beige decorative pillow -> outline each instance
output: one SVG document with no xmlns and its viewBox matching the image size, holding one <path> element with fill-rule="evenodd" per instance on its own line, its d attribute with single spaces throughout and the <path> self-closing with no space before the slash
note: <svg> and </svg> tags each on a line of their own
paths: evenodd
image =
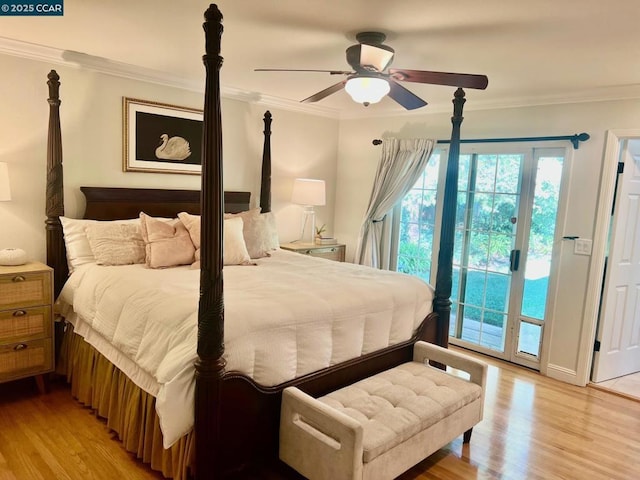
<svg viewBox="0 0 640 480">
<path fill-rule="evenodd" d="M 69 273 L 73 273 L 74 269 L 84 264 L 91 263 L 95 263 L 96 260 L 90 246 L 85 230 L 88 225 L 103 224 L 134 224 L 139 225 L 139 218 L 127 220 L 105 221 L 101 221 L 85 219 L 77 219 L 61 216 L 60 219 L 63 229 Z"/>
<path fill-rule="evenodd" d="M 140 212 L 140 220 L 142 237 L 145 243 L 146 257 L 146 265 L 151 268 L 163 268 L 181 265 L 190 264 L 194 261 L 194 257 L 195 249 L 185 225 L 178 219 L 167 221 L 156 219 Z"/>
<path fill-rule="evenodd" d="M 246 247 L 243 235 L 243 220 L 238 216 L 231 216 L 225 215 L 224 223 L 223 254 L 223 261 L 224 265 L 242 265 L 250 262 L 250 257 Z M 195 257 L 197 263 L 200 259 L 201 233 L 200 225 L 201 217 L 197 215 L 192 215 L 185 212 L 180 212 L 178 217 L 184 224 L 188 230 L 192 241 L 196 249 Z M 194 264 L 193 267 L 198 269 L 199 265 Z"/>
<path fill-rule="evenodd" d="M 145 263 L 145 245 L 141 235 L 139 222 L 133 223 L 109 223 L 100 223 L 90 224 L 85 227 L 86 235 L 96 262 L 101 265 L 124 265 L 141 263 Z"/>
<path fill-rule="evenodd" d="M 263 213 L 251 218 L 249 222 L 245 222 L 243 232 L 248 251 L 251 258 L 261 258 L 269 255 L 268 252 L 279 248 L 279 240 L 274 212 Z"/>
<path fill-rule="evenodd" d="M 194 215 L 184 212 L 180 212 L 182 213 L 178 213 L 178 217 L 187 229 L 192 242 L 196 250 L 195 253 L 195 260 L 198 261 L 200 260 L 201 230 L 201 217 L 198 215 Z"/>
<path fill-rule="evenodd" d="M 243 219 L 243 235 L 250 258 L 261 258 L 269 255 L 269 251 L 276 250 L 279 246 L 279 242 L 275 217 L 274 212 L 260 213 L 260 208 L 255 208 L 248 211 L 235 214 L 226 214 L 225 218 L 239 217 Z"/>
</svg>

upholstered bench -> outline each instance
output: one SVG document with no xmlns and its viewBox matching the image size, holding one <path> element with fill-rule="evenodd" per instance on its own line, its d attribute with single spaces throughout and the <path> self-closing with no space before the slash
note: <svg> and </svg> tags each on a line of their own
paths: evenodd
<svg viewBox="0 0 640 480">
<path fill-rule="evenodd" d="M 316 399 L 291 386 L 283 391 L 280 430 L 280 459 L 311 480 L 370 479 L 391 480 L 462 434 L 466 443 L 470 440 L 472 427 L 482 419 L 487 365 L 465 355 L 425 342 L 415 344 L 413 361 L 380 373 Z M 469 380 L 428 365 L 429 359 L 469 373 Z"/>
</svg>

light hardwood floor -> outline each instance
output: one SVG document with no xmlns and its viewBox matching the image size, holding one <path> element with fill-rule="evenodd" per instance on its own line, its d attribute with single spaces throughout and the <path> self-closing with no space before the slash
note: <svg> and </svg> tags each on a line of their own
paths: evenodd
<svg viewBox="0 0 640 480">
<path fill-rule="evenodd" d="M 401 480 L 499 479 L 503 480 L 544 479 L 575 479 L 630 480 L 640 478 L 640 402 L 592 388 L 575 387 L 543 377 L 534 372 L 483 357 L 490 365 L 485 407 L 485 419 L 475 427 L 471 443 L 464 446 L 460 437 L 402 476 Z M 67 388 L 55 382 L 49 394 L 39 395 L 33 380 L 0 384 L 0 480 L 63 479 L 159 479 L 159 475 L 136 462 L 112 437 L 105 425 L 72 399 Z M 277 468 L 251 477 L 266 479 L 297 478 Z"/>
</svg>

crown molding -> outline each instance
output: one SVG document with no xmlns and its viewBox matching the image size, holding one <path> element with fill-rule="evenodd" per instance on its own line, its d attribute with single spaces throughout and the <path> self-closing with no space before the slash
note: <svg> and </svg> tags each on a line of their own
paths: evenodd
<svg viewBox="0 0 640 480">
<path fill-rule="evenodd" d="M 204 81 L 186 78 L 165 72 L 115 61 L 79 52 L 46 46 L 0 37 L 0 53 L 58 65 L 90 70 L 104 74 L 196 92 L 203 93 Z M 450 113 L 451 109 L 450 102 L 431 104 L 425 108 L 412 111 L 401 110 L 365 109 L 340 110 L 315 104 L 308 104 L 222 85 L 221 97 L 255 104 L 269 108 L 273 108 L 313 115 L 345 120 L 369 118 L 375 117 L 380 118 L 421 116 L 429 114 Z M 498 100 L 489 100 L 475 99 L 465 105 L 465 111 L 529 107 L 566 104 L 636 99 L 640 98 L 640 84 L 626 85 L 573 91 L 560 94 L 516 97 L 508 97 Z"/>
<path fill-rule="evenodd" d="M 177 88 L 200 93 L 204 93 L 204 81 L 189 79 L 165 72 L 102 58 L 79 52 L 61 49 L 0 37 L 0 54 L 5 54 L 52 64 L 84 69 L 104 74 Z M 221 97 L 260 105 L 269 108 L 277 108 L 285 110 L 333 118 L 339 118 L 338 110 L 316 105 L 302 104 L 298 102 L 221 85 Z"/>
<path fill-rule="evenodd" d="M 464 107 L 465 111 L 494 110 L 513 108 L 522 108 L 555 105 L 587 103 L 640 99 L 640 84 L 627 85 L 606 87 L 573 91 L 560 94 L 553 94 L 517 97 L 507 97 L 498 100 L 494 99 L 489 100 L 475 99 L 471 102 L 467 102 Z M 375 116 L 388 118 L 393 117 L 402 117 L 419 116 L 430 114 L 452 113 L 451 102 L 446 103 L 430 104 L 424 108 L 411 111 L 378 111 Z M 340 119 L 349 120 L 373 117 L 371 113 L 361 113 L 354 111 L 350 112 L 341 112 Z"/>
</svg>

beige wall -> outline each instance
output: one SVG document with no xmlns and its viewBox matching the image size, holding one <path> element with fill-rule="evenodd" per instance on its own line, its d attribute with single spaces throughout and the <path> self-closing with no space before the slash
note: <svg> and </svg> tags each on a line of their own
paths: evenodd
<svg viewBox="0 0 640 480">
<path fill-rule="evenodd" d="M 594 238 L 595 216 L 602 165 L 605 134 L 608 129 L 638 128 L 640 121 L 640 100 L 615 101 L 478 111 L 469 109 L 465 112 L 461 138 L 481 138 L 564 135 L 587 132 L 592 138 L 573 151 L 571 176 L 568 188 L 568 205 L 566 222 L 562 229 L 563 235 L 575 235 L 585 238 Z M 379 156 L 379 147 L 372 146 L 371 140 L 382 136 L 449 138 L 451 129 L 450 114 L 426 114 L 403 117 L 347 120 L 341 121 L 338 166 L 338 186 L 336 194 L 336 235 L 348 245 L 348 258 L 352 258 L 362 217 L 366 208 Z M 585 316 L 584 305 L 591 257 L 573 254 L 573 242 L 561 242 L 556 302 L 551 321 L 552 331 L 543 360 L 542 371 L 553 377 L 574 383 L 579 366 L 589 361 L 590 351 L 580 349 L 580 338 L 583 328 L 595 320 Z M 468 105 L 474 100 L 468 95 Z"/>
<path fill-rule="evenodd" d="M 122 172 L 122 96 L 191 107 L 202 108 L 203 96 L 197 93 L 54 64 L 61 78 L 61 121 L 63 145 L 66 216 L 82 215 L 84 200 L 78 188 L 83 185 L 199 189 L 201 177 L 190 175 Z M 0 145 L 0 161 L 9 163 L 13 201 L 0 203 L 0 248 L 19 247 L 27 251 L 30 259 L 45 260 L 44 210 L 45 202 L 46 138 L 48 125 L 47 76 L 52 66 L 43 62 L 0 54 L 0 97 L 2 141 Z M 299 235 L 301 207 L 289 203 L 293 178 L 300 176 L 326 179 L 328 191 L 328 205 L 318 208 L 318 220 L 333 226 L 334 194 L 336 174 L 338 120 L 276 109 L 271 109 L 273 116 L 272 134 L 273 178 L 272 210 L 276 213 L 281 241 L 291 241 Z M 223 98 L 222 103 L 223 122 L 224 184 L 227 190 L 251 190 L 253 206 L 258 204 L 263 140 L 263 115 L 266 108 L 255 104 Z"/>
</svg>

